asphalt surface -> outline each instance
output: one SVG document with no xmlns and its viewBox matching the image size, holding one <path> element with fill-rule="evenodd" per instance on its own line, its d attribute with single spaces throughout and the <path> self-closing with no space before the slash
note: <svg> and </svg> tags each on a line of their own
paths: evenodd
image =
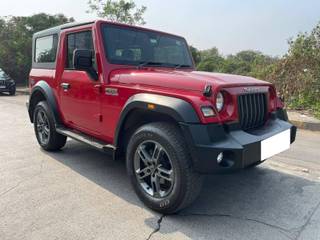
<svg viewBox="0 0 320 240">
<path fill-rule="evenodd" d="M 299 131 L 296 142 L 290 150 L 275 157 L 255 168 L 228 175 L 207 176 L 200 198 L 190 207 L 177 215 L 163 216 L 144 207 L 133 191 L 125 172 L 124 162 L 110 160 L 106 155 L 80 143 L 70 140 L 62 151 L 54 153 L 48 153 L 41 150 L 37 143 L 33 132 L 33 128 L 28 119 L 25 104 L 28 96 L 19 96 L 11 97 L 0 94 L 0 240 L 31 239 L 42 240 L 67 239 L 189 239 L 320 239 L 320 132 Z"/>
</svg>

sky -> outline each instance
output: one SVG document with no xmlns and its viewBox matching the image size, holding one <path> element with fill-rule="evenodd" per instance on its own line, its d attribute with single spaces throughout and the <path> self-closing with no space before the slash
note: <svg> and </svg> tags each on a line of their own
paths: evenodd
<svg viewBox="0 0 320 240">
<path fill-rule="evenodd" d="M 217 47 L 222 54 L 226 55 L 249 49 L 260 51 L 266 54 L 274 56 L 280 56 L 287 52 L 288 46 L 287 41 L 301 32 L 311 31 L 320 21 L 320 0 L 314 0 L 197 0 L 135 0 L 137 5 L 143 5 L 147 6 L 147 10 L 144 16 L 147 23 L 146 27 L 172 33 L 183 36 L 187 39 L 188 43 L 199 49 L 205 49 L 213 47 Z M 0 0 L 0 16 L 14 15 L 17 16 L 25 16 L 37 13 L 43 12 L 51 14 L 62 13 L 69 17 L 73 17 L 77 20 L 83 20 L 94 19 L 96 15 L 86 13 L 88 0 Z"/>
</svg>

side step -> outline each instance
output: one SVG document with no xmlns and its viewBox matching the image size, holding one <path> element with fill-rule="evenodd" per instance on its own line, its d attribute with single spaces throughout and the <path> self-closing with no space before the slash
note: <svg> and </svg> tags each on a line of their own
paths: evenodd
<svg viewBox="0 0 320 240">
<path fill-rule="evenodd" d="M 95 138 L 80 132 L 65 128 L 61 127 L 57 127 L 56 130 L 59 133 L 66 136 L 78 141 L 89 145 L 97 149 L 112 155 L 113 159 L 114 158 L 116 147 L 110 144 L 107 144 L 104 142 Z"/>
</svg>

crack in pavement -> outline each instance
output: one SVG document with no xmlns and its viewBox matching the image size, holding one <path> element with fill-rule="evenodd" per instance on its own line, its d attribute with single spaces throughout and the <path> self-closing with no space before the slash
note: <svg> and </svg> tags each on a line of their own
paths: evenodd
<svg viewBox="0 0 320 240">
<path fill-rule="evenodd" d="M 5 195 L 19 186 L 23 181 L 21 181 L 16 184 L 16 185 L 9 189 L 1 193 L 0 192 L 0 197 L 4 196 Z"/>
<path fill-rule="evenodd" d="M 317 210 L 319 209 L 320 205 L 320 200 L 318 203 L 311 212 L 306 221 L 305 224 L 300 227 L 297 234 L 296 238 L 293 238 L 296 240 L 300 238 L 298 237 L 300 237 L 302 233 L 310 222 L 311 220 L 311 219 Z"/>
<path fill-rule="evenodd" d="M 196 213 L 186 213 L 184 214 L 172 214 L 172 216 L 182 216 L 180 217 L 187 216 L 210 217 L 221 217 L 232 218 L 232 219 L 248 221 L 253 222 L 267 226 L 277 230 L 283 235 L 289 239 L 294 240 L 298 238 L 300 234 L 296 237 L 291 235 L 295 234 L 289 230 L 279 226 L 275 225 L 259 220 L 251 218 L 242 217 L 238 216 L 234 216 L 230 214 L 216 214 Z M 158 219 L 157 224 L 158 224 L 156 228 L 152 231 L 146 240 L 150 240 L 153 236 L 155 234 L 160 231 L 161 227 L 161 224 L 166 215 L 163 215 Z M 306 223 L 301 227 L 298 227 L 300 228 L 298 229 L 303 228 L 307 225 L 317 208 L 320 207 L 320 201 L 317 206 L 313 211 L 313 212 Z"/>
<path fill-rule="evenodd" d="M 16 185 L 5 191 L 1 193 L 0 194 L 0 198 L 4 196 L 8 193 L 14 190 L 20 186 L 22 184 L 33 179 L 33 178 L 38 176 L 42 174 L 43 167 L 44 163 L 44 160 L 42 160 L 40 164 L 40 168 L 39 172 L 28 178 L 18 182 Z"/>
<path fill-rule="evenodd" d="M 189 216 L 208 217 L 223 217 L 230 218 L 234 219 L 247 221 L 254 222 L 260 224 L 276 229 L 280 232 L 285 236 L 290 239 L 294 240 L 295 238 L 290 234 L 293 234 L 290 230 L 283 228 L 279 226 L 268 223 L 260 220 L 249 218 L 237 216 L 234 216 L 230 214 L 218 214 L 220 213 L 215 214 L 197 213 L 188 213 L 184 214 L 177 214 L 177 216 Z"/>
<path fill-rule="evenodd" d="M 154 234 L 158 232 L 160 230 L 162 221 L 166 215 L 161 215 L 157 222 L 157 227 L 151 232 L 146 240 L 150 240 Z"/>
</svg>

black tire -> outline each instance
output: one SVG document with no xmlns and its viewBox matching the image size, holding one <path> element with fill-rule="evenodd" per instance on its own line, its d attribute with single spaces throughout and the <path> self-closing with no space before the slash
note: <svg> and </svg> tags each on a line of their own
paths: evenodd
<svg viewBox="0 0 320 240">
<path fill-rule="evenodd" d="M 262 164 L 263 163 L 265 162 L 263 161 L 258 161 L 260 162 L 256 162 L 248 166 L 247 165 L 247 169 L 250 169 L 255 168 Z"/>
<path fill-rule="evenodd" d="M 12 87 L 9 91 L 9 95 L 12 96 L 16 94 L 16 87 Z"/>
<path fill-rule="evenodd" d="M 127 170 L 136 193 L 142 202 L 151 209 L 164 214 L 171 214 L 179 211 L 191 204 L 197 197 L 201 191 L 203 177 L 194 171 L 192 164 L 191 157 L 188 151 L 183 137 L 178 127 L 173 124 L 162 122 L 156 122 L 144 125 L 136 130 L 129 142 L 126 156 Z M 172 164 L 173 179 L 174 179 L 171 190 L 166 196 L 162 197 L 161 196 L 155 197 L 149 194 L 139 182 L 135 167 L 136 156 L 141 156 L 138 152 L 138 148 L 148 141 L 157 143 L 164 148 L 165 153 Z M 147 189 L 151 189 L 148 186 Z M 153 189 L 153 184 L 151 188 Z"/>
<path fill-rule="evenodd" d="M 33 117 L 34 123 L 34 129 L 37 140 L 39 144 L 44 150 L 49 151 L 55 151 L 59 150 L 63 147 L 64 147 L 66 143 L 67 137 L 56 132 L 55 125 L 52 113 L 48 105 L 45 101 L 42 101 L 37 104 L 35 108 Z M 47 138 L 44 139 L 43 134 L 41 133 L 46 132 L 47 132 Z M 40 114 L 45 123 L 41 124 L 43 123 L 40 121 L 40 115 L 39 117 Z M 42 129 L 46 129 L 45 131 Z"/>
</svg>

